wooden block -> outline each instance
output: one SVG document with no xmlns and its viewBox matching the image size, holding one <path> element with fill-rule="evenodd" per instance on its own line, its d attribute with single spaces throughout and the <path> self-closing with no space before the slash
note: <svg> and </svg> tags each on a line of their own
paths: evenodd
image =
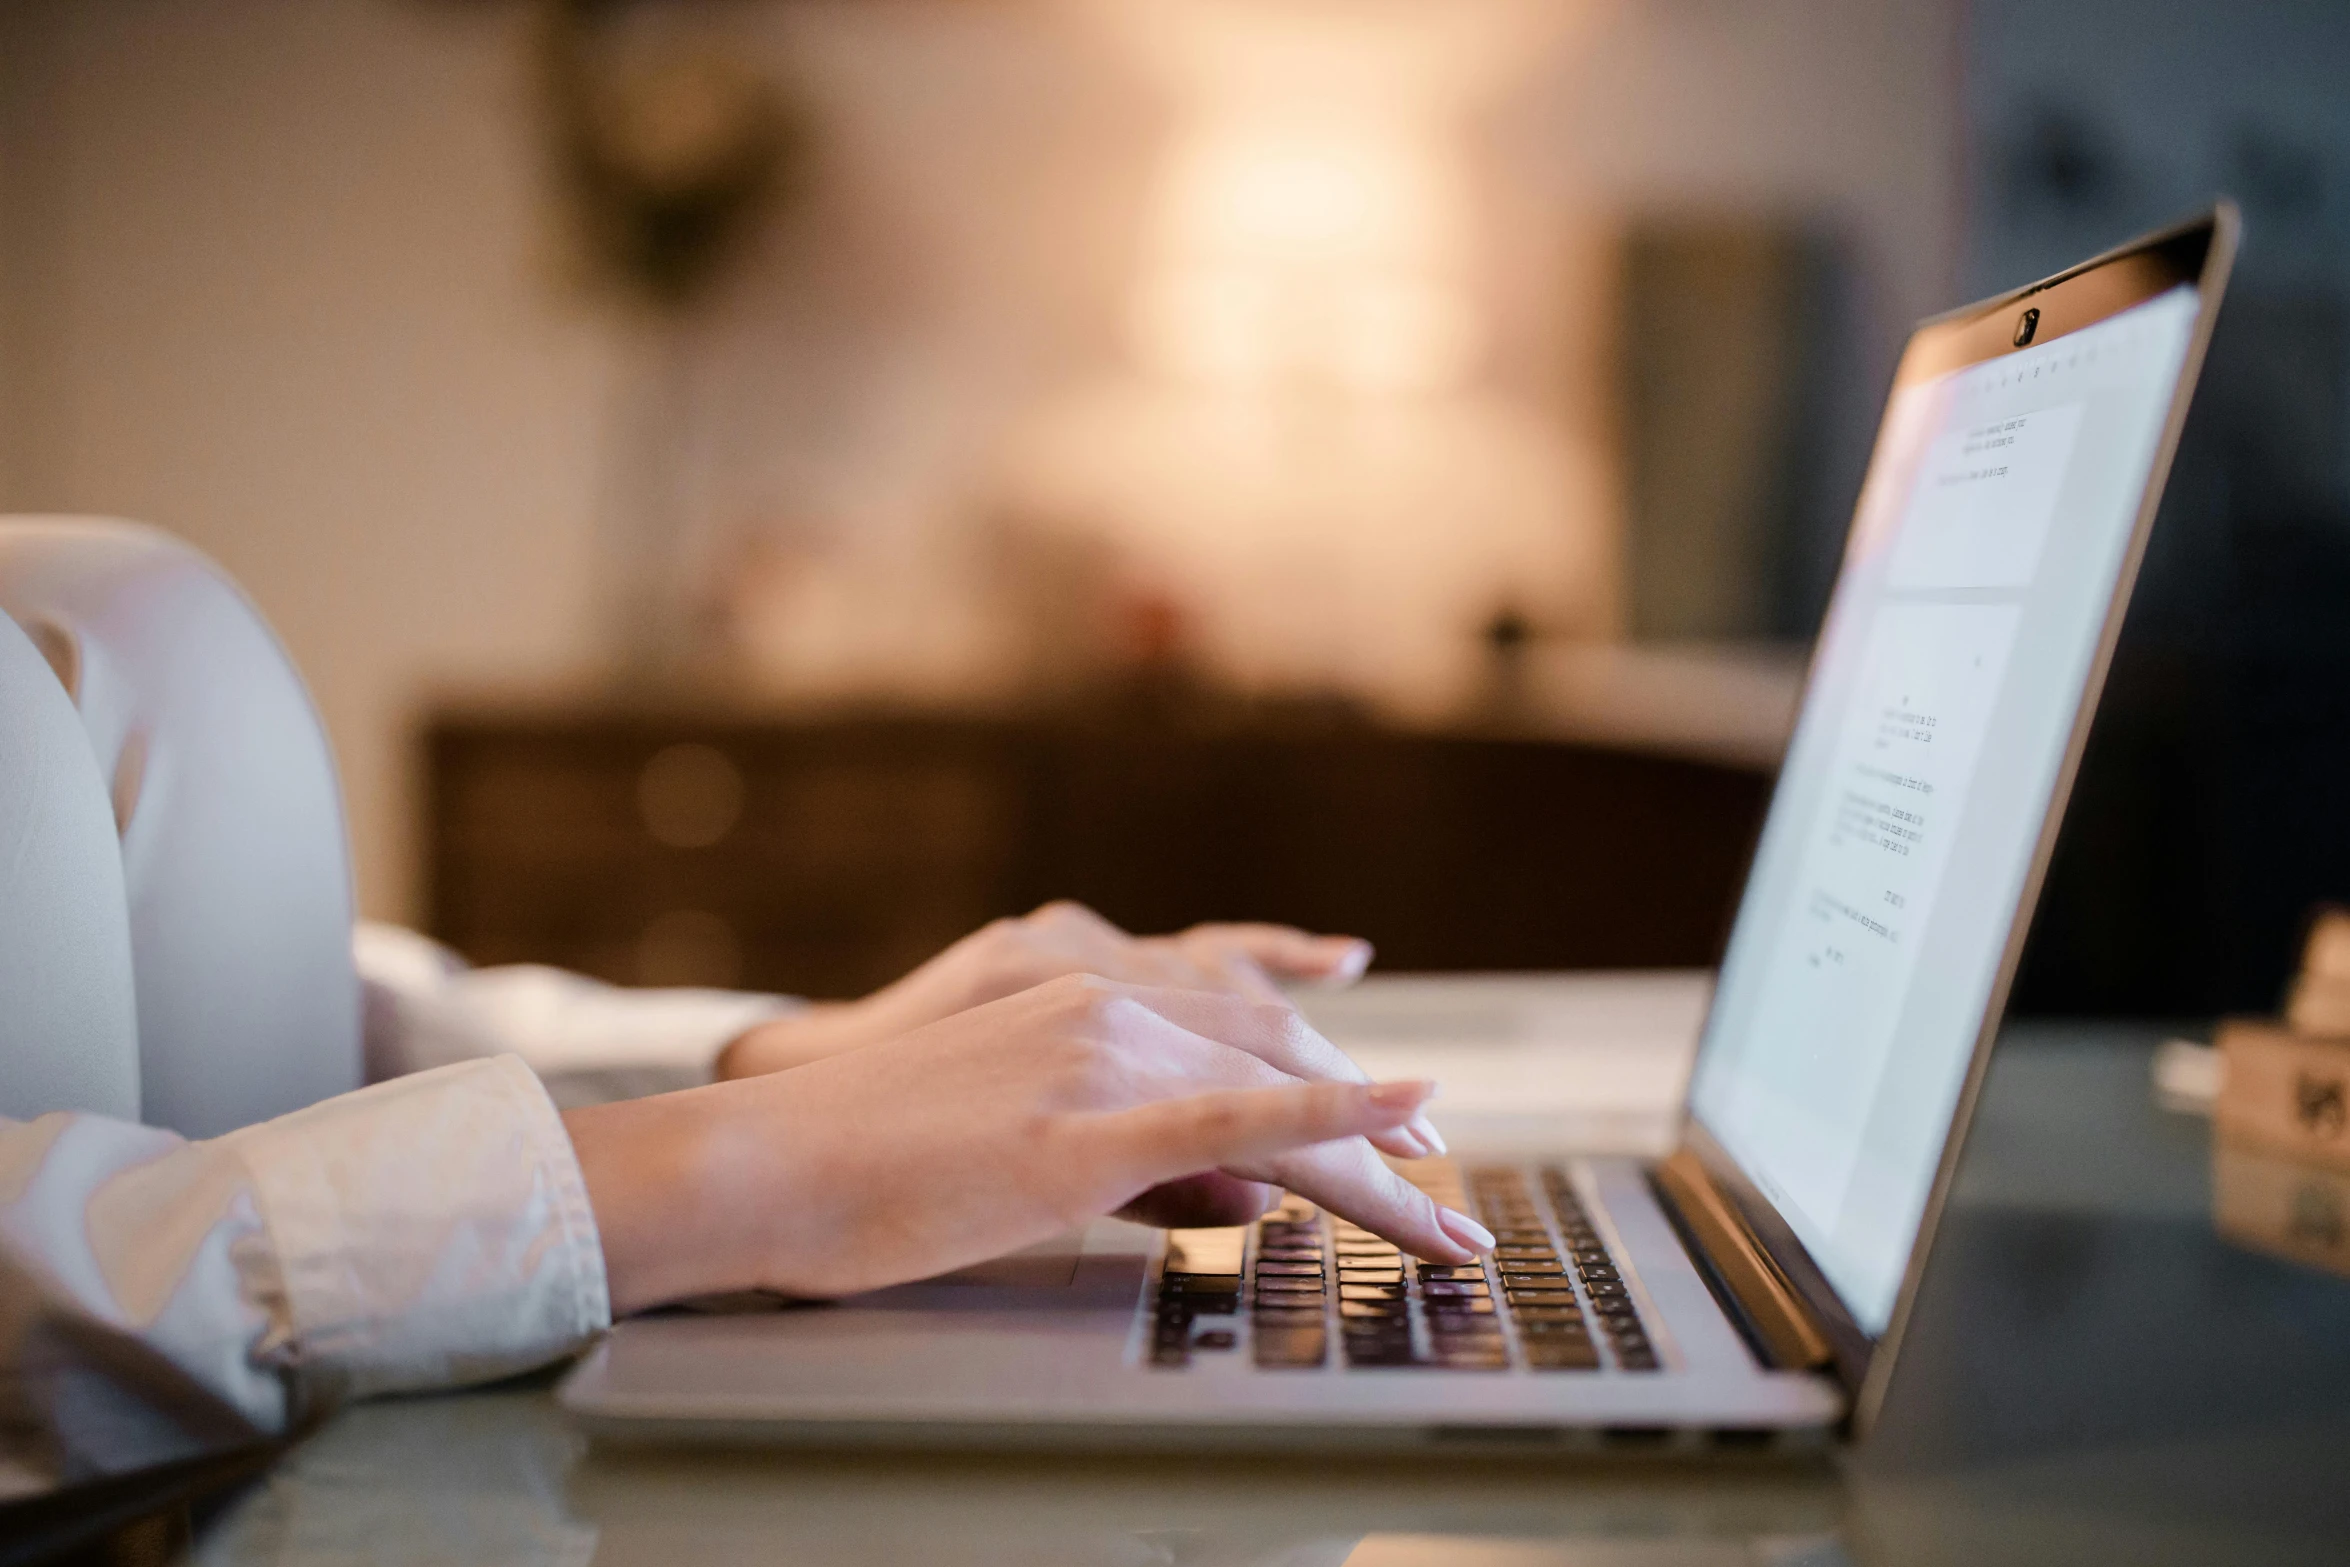
<svg viewBox="0 0 2350 1567">
<path fill-rule="evenodd" d="M 2286 1012 L 2286 1024 L 2294 1033 L 2315 1036 L 2350 1037 L 2350 977 L 2337 977 L 2311 969 L 2303 972 L 2294 983 L 2289 996 Z"/>
<path fill-rule="evenodd" d="M 2258 1148 L 2224 1142 L 2215 1144 L 2212 1163 L 2214 1229 L 2234 1244 L 2350 1276 L 2350 1172 L 2286 1160 Z"/>
<path fill-rule="evenodd" d="M 2321 910 L 2313 922 L 2305 951 L 2302 969 L 2304 975 L 2350 985 L 2350 909 L 2335 907 Z"/>
<path fill-rule="evenodd" d="M 2224 1076 L 2215 1108 L 2215 1122 L 2222 1137 L 2263 1147 L 2292 1157 L 2350 1168 L 2350 1038 L 2310 1037 L 2267 1021 L 2233 1020 L 2222 1024 L 2216 1042 L 2222 1056 Z"/>
</svg>

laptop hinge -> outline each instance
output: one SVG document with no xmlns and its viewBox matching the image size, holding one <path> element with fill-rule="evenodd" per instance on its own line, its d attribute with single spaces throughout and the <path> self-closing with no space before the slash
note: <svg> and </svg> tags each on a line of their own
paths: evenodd
<svg viewBox="0 0 2350 1567">
<path fill-rule="evenodd" d="M 1758 1242 L 1736 1207 L 1723 1196 L 1696 1155 L 1684 1149 L 1653 1167 L 1656 1184 L 1723 1287 L 1727 1290 L 1774 1367 L 1787 1370 L 1818 1369 L 1833 1360 L 1831 1343 L 1805 1305 Z"/>
</svg>

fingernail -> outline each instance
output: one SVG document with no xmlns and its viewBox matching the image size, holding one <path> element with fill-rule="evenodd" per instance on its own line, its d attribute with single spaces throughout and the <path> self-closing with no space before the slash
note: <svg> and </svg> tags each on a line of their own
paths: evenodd
<svg viewBox="0 0 2350 1567">
<path fill-rule="evenodd" d="M 1429 1080 L 1399 1080 L 1374 1084 L 1368 1091 L 1367 1096 L 1372 1103 L 1383 1108 L 1414 1108 L 1435 1096 L 1437 1084 Z"/>
<path fill-rule="evenodd" d="M 1428 1155 L 1441 1156 L 1448 1152 L 1448 1146 L 1432 1121 L 1423 1114 L 1408 1124 L 1408 1128 L 1424 1146 Z"/>
<path fill-rule="evenodd" d="M 1370 943 L 1357 939 L 1348 943 L 1344 952 L 1332 964 L 1328 972 L 1329 981 L 1336 983 L 1347 983 L 1359 979 L 1366 971 L 1375 953 Z"/>
<path fill-rule="evenodd" d="M 1495 1245 L 1495 1237 L 1475 1220 L 1455 1210 L 1439 1206 L 1438 1221 L 1447 1236 L 1463 1247 L 1476 1251 L 1488 1251 Z"/>
</svg>

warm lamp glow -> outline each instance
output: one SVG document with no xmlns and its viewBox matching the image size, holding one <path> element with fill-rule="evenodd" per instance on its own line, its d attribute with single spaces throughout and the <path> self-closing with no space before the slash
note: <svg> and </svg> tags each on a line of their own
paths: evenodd
<svg viewBox="0 0 2350 1567">
<path fill-rule="evenodd" d="M 1448 166 L 1436 137 L 1375 110 L 1340 102 L 1302 124 L 1211 108 L 1171 155 L 1163 180 L 1149 271 L 1137 291 L 1137 346 L 1146 368 L 1178 379 L 1258 387 L 1278 383 L 1324 384 L 1368 395 L 1432 391 L 1459 384 L 1474 368 L 1483 330 L 1462 278 L 1462 238 L 1469 230 L 1457 171 Z"/>
<path fill-rule="evenodd" d="M 1054 399 L 1029 420 L 1005 461 L 1011 508 L 1107 544 L 1129 574 L 1180 606 L 1197 654 L 1220 680 L 1246 691 L 1340 691 L 1408 715 L 1453 712 L 1481 678 L 1481 628 L 1503 609 L 1551 627 L 1602 635 L 1613 624 L 1615 501 L 1601 442 L 1496 364 L 1497 277 L 1526 265 L 1480 207 L 1494 169 L 1471 129 L 1511 81 L 1549 57 L 1581 7 L 1544 0 L 1092 0 L 1171 94 L 1177 118 L 1154 177 L 1128 313 L 1133 363 Z"/>
</svg>

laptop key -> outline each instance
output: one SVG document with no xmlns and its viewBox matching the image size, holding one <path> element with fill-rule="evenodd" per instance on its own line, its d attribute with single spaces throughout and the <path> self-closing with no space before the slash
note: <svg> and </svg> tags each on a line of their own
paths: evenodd
<svg viewBox="0 0 2350 1567">
<path fill-rule="evenodd" d="M 1588 1336 L 1589 1330 L 1586 1324 L 1579 1319 L 1557 1318 L 1538 1318 L 1529 1320 L 1521 1316 L 1516 1320 L 1520 1334 L 1527 1337 L 1556 1336 L 1564 1337 Z"/>
<path fill-rule="evenodd" d="M 1434 1331 L 1458 1324 L 1495 1322 L 1499 1319 L 1491 1301 L 1457 1301 L 1441 1303 L 1428 1309 L 1427 1319 Z"/>
<path fill-rule="evenodd" d="M 1252 1350 L 1254 1362 L 1258 1367 L 1268 1369 L 1299 1369 L 1316 1368 L 1325 1363 L 1329 1338 L 1319 1326 L 1311 1328 L 1258 1329 L 1253 1338 Z"/>
<path fill-rule="evenodd" d="M 1422 1281 L 1421 1296 L 1428 1300 L 1455 1298 L 1484 1297 L 1490 1294 L 1490 1287 L 1483 1281 L 1454 1280 L 1450 1281 Z"/>
</svg>

